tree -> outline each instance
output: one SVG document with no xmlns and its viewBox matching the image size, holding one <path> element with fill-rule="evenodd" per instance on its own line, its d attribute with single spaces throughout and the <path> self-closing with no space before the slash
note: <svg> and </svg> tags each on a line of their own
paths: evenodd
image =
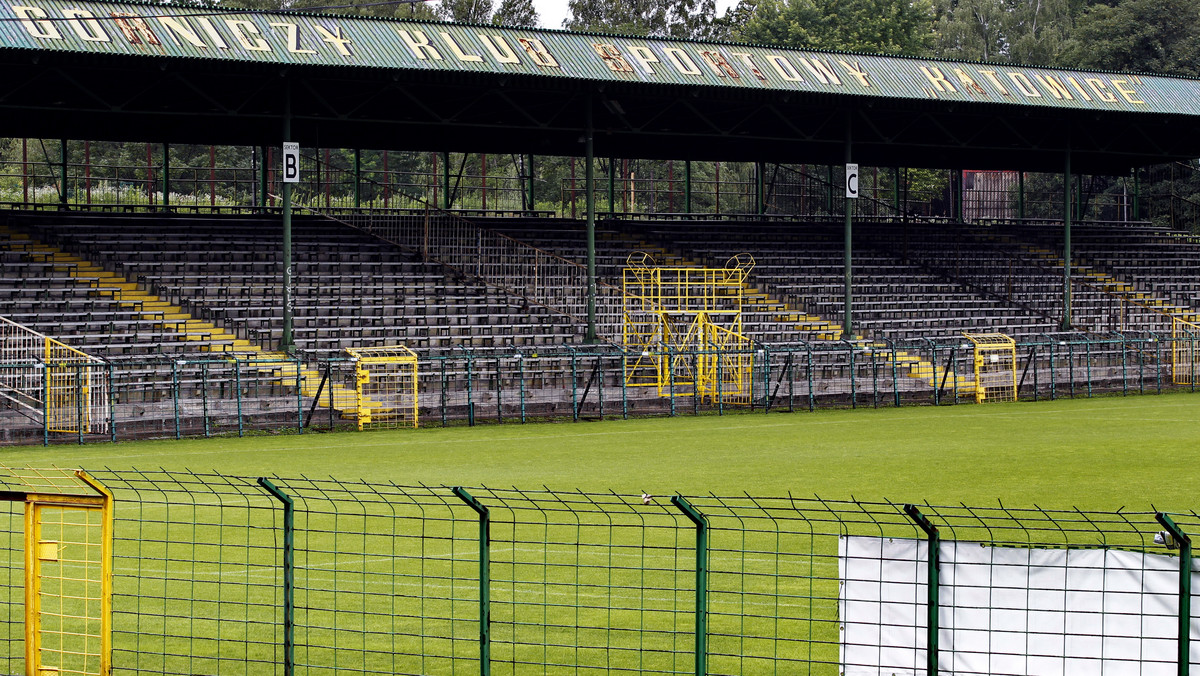
<svg viewBox="0 0 1200 676">
<path fill-rule="evenodd" d="M 1063 64 L 1078 67 L 1200 76 L 1200 6 L 1192 0 L 1125 0 L 1113 6 L 1098 4 L 1090 6 L 1082 15 L 1061 60 Z"/>
<path fill-rule="evenodd" d="M 576 31 L 587 31 L 659 37 L 704 39 L 711 36 L 713 17 L 715 13 L 715 0 L 569 0 L 570 16 L 565 23 L 566 29 Z"/>
<path fill-rule="evenodd" d="M 935 53 L 939 56 L 958 59 L 1050 65 L 1056 62 L 1073 24 L 1073 18 L 1082 0 L 938 0 Z"/>
<path fill-rule="evenodd" d="M 538 14 L 531 0 L 502 0 L 501 4 L 492 17 L 492 23 L 497 25 L 527 27 L 538 27 L 540 22 Z"/>
<path fill-rule="evenodd" d="M 492 0 L 441 0 L 437 12 L 439 18 L 449 21 L 480 24 L 489 22 L 492 16 L 493 4 Z"/>
<path fill-rule="evenodd" d="M 928 0 L 757 0 L 753 12 L 734 36 L 741 41 L 806 49 L 832 50 L 911 55 L 926 55 L 932 45 L 933 8 Z"/>
</svg>

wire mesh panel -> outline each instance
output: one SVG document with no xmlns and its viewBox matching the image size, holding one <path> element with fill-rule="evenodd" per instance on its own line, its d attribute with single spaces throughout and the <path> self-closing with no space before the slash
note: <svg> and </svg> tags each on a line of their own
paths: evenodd
<svg viewBox="0 0 1200 676">
<path fill-rule="evenodd" d="M 1015 341 L 1005 334 L 981 334 L 963 333 L 972 343 L 974 350 L 975 397 L 977 403 L 1004 401 L 1015 401 L 1017 397 L 1017 369 L 1015 349 Z"/>
<path fill-rule="evenodd" d="M 97 471 L 96 477 L 113 491 L 117 506 L 114 543 L 115 568 L 113 609 L 114 661 L 125 674 L 221 674 L 244 675 L 274 673 L 283 655 L 283 560 L 279 546 L 281 519 L 276 503 L 251 479 L 186 473 Z"/>
<path fill-rule="evenodd" d="M 0 604 L 0 672 L 7 674 L 19 674 L 24 670 L 25 649 L 24 566 L 25 561 L 24 542 L 24 504 L 16 501 L 0 501 L 0 598 L 8 599 L 7 603 Z"/>
<path fill-rule="evenodd" d="M 1174 383 L 1180 385 L 1196 385 L 1200 369 L 1200 326 L 1180 319 L 1175 318 L 1172 323 L 1172 370 Z"/>
<path fill-rule="evenodd" d="M 492 674 L 659 673 L 694 673 L 696 592 L 694 586 L 695 552 L 689 524 L 667 498 L 534 491 L 471 489 L 471 494 L 490 511 Z"/>
<path fill-rule="evenodd" d="M 403 345 L 390 347 L 347 348 L 346 352 L 355 360 L 356 406 L 355 414 L 359 430 L 373 428 L 418 427 L 418 388 L 417 355 Z"/>
<path fill-rule="evenodd" d="M 425 674 L 479 674 L 479 538 L 470 510 L 445 490 L 376 483 L 283 479 L 275 481 L 280 491 L 296 502 L 295 566 L 297 668 L 306 673 Z"/>
</svg>

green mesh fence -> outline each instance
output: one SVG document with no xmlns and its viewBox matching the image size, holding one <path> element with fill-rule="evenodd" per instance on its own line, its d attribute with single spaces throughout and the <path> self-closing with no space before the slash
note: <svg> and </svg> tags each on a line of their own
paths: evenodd
<svg viewBox="0 0 1200 676">
<path fill-rule="evenodd" d="M 712 397 L 700 396 L 691 385 L 667 379 L 664 388 L 632 386 L 626 376 L 641 356 L 610 347 L 464 348 L 421 356 L 418 365 L 419 418 L 421 427 L 659 416 L 812 411 L 823 408 L 866 408 L 974 403 L 973 347 L 964 339 L 903 343 L 883 340 L 871 343 L 832 342 L 765 345 L 745 355 L 754 360 L 748 396 L 737 401 L 719 389 Z M 93 416 L 103 419 L 102 432 L 52 431 L 45 416 L 17 407 L 0 407 L 0 444 L 57 444 L 149 438 L 236 436 L 263 430 L 291 432 L 357 428 L 353 409 L 343 401 L 354 386 L 353 363 L 342 359 L 309 363 L 295 360 L 253 362 L 209 358 L 167 361 L 116 361 L 106 364 L 109 399 Z M 1196 390 L 1196 379 L 1181 378 L 1172 355 L 1195 348 L 1198 338 L 1145 333 L 1110 338 L 1060 339 L 1049 336 L 1017 343 L 1017 398 L 1027 401 L 1107 395 L 1147 395 L 1172 390 Z M 39 368 L 37 364 L 0 362 L 0 400 L 7 378 Z M 683 361 L 729 353 L 675 353 Z"/>
<path fill-rule="evenodd" d="M 782 496 L 672 496 L 419 486 L 322 478 L 254 478 L 180 472 L 93 471 L 114 494 L 116 507 L 113 666 L 118 674 L 714 674 L 807 674 L 924 673 L 930 659 L 943 672 L 970 674 L 1095 673 L 1178 674 L 1178 654 L 1190 655 L 1190 635 L 1200 624 L 1192 612 L 1190 533 L 1200 532 L 1200 515 L 868 503 Z M 4 522 L 4 671 L 23 672 L 23 521 L 19 501 L 12 501 Z"/>
</svg>

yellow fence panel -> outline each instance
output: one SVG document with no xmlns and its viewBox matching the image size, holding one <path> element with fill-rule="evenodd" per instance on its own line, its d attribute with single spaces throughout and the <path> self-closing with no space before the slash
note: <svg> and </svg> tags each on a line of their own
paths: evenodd
<svg viewBox="0 0 1200 676">
<path fill-rule="evenodd" d="M 998 333 L 963 333 L 974 346 L 975 397 L 977 403 L 1009 401 L 1015 401 L 1017 397 L 1017 384 L 1015 342 L 1010 336 Z"/>
<path fill-rule="evenodd" d="M 417 355 L 403 345 L 365 348 L 349 348 L 345 350 L 355 362 L 356 418 L 359 430 L 384 428 L 417 427 L 419 423 L 417 380 Z"/>
<path fill-rule="evenodd" d="M 1185 321 L 1177 318 L 1173 318 L 1172 339 L 1172 364 L 1173 382 L 1178 385 L 1197 385 L 1197 378 L 1200 373 L 1200 325 Z"/>
</svg>

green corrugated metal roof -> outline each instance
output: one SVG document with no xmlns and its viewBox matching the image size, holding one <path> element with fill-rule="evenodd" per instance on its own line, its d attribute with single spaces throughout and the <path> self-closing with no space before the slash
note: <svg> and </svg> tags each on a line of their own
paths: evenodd
<svg viewBox="0 0 1200 676">
<path fill-rule="evenodd" d="M 49 0 L 26 0 L 0 6 L 1 48 L 287 64 L 380 68 L 419 71 L 505 73 L 606 82 L 632 82 L 924 100 L 935 99 L 1074 109 L 1200 115 L 1200 81 L 1184 78 L 806 51 L 755 46 L 585 34 L 559 31 L 272 12 L 211 11 L 140 3 Z"/>
</svg>

